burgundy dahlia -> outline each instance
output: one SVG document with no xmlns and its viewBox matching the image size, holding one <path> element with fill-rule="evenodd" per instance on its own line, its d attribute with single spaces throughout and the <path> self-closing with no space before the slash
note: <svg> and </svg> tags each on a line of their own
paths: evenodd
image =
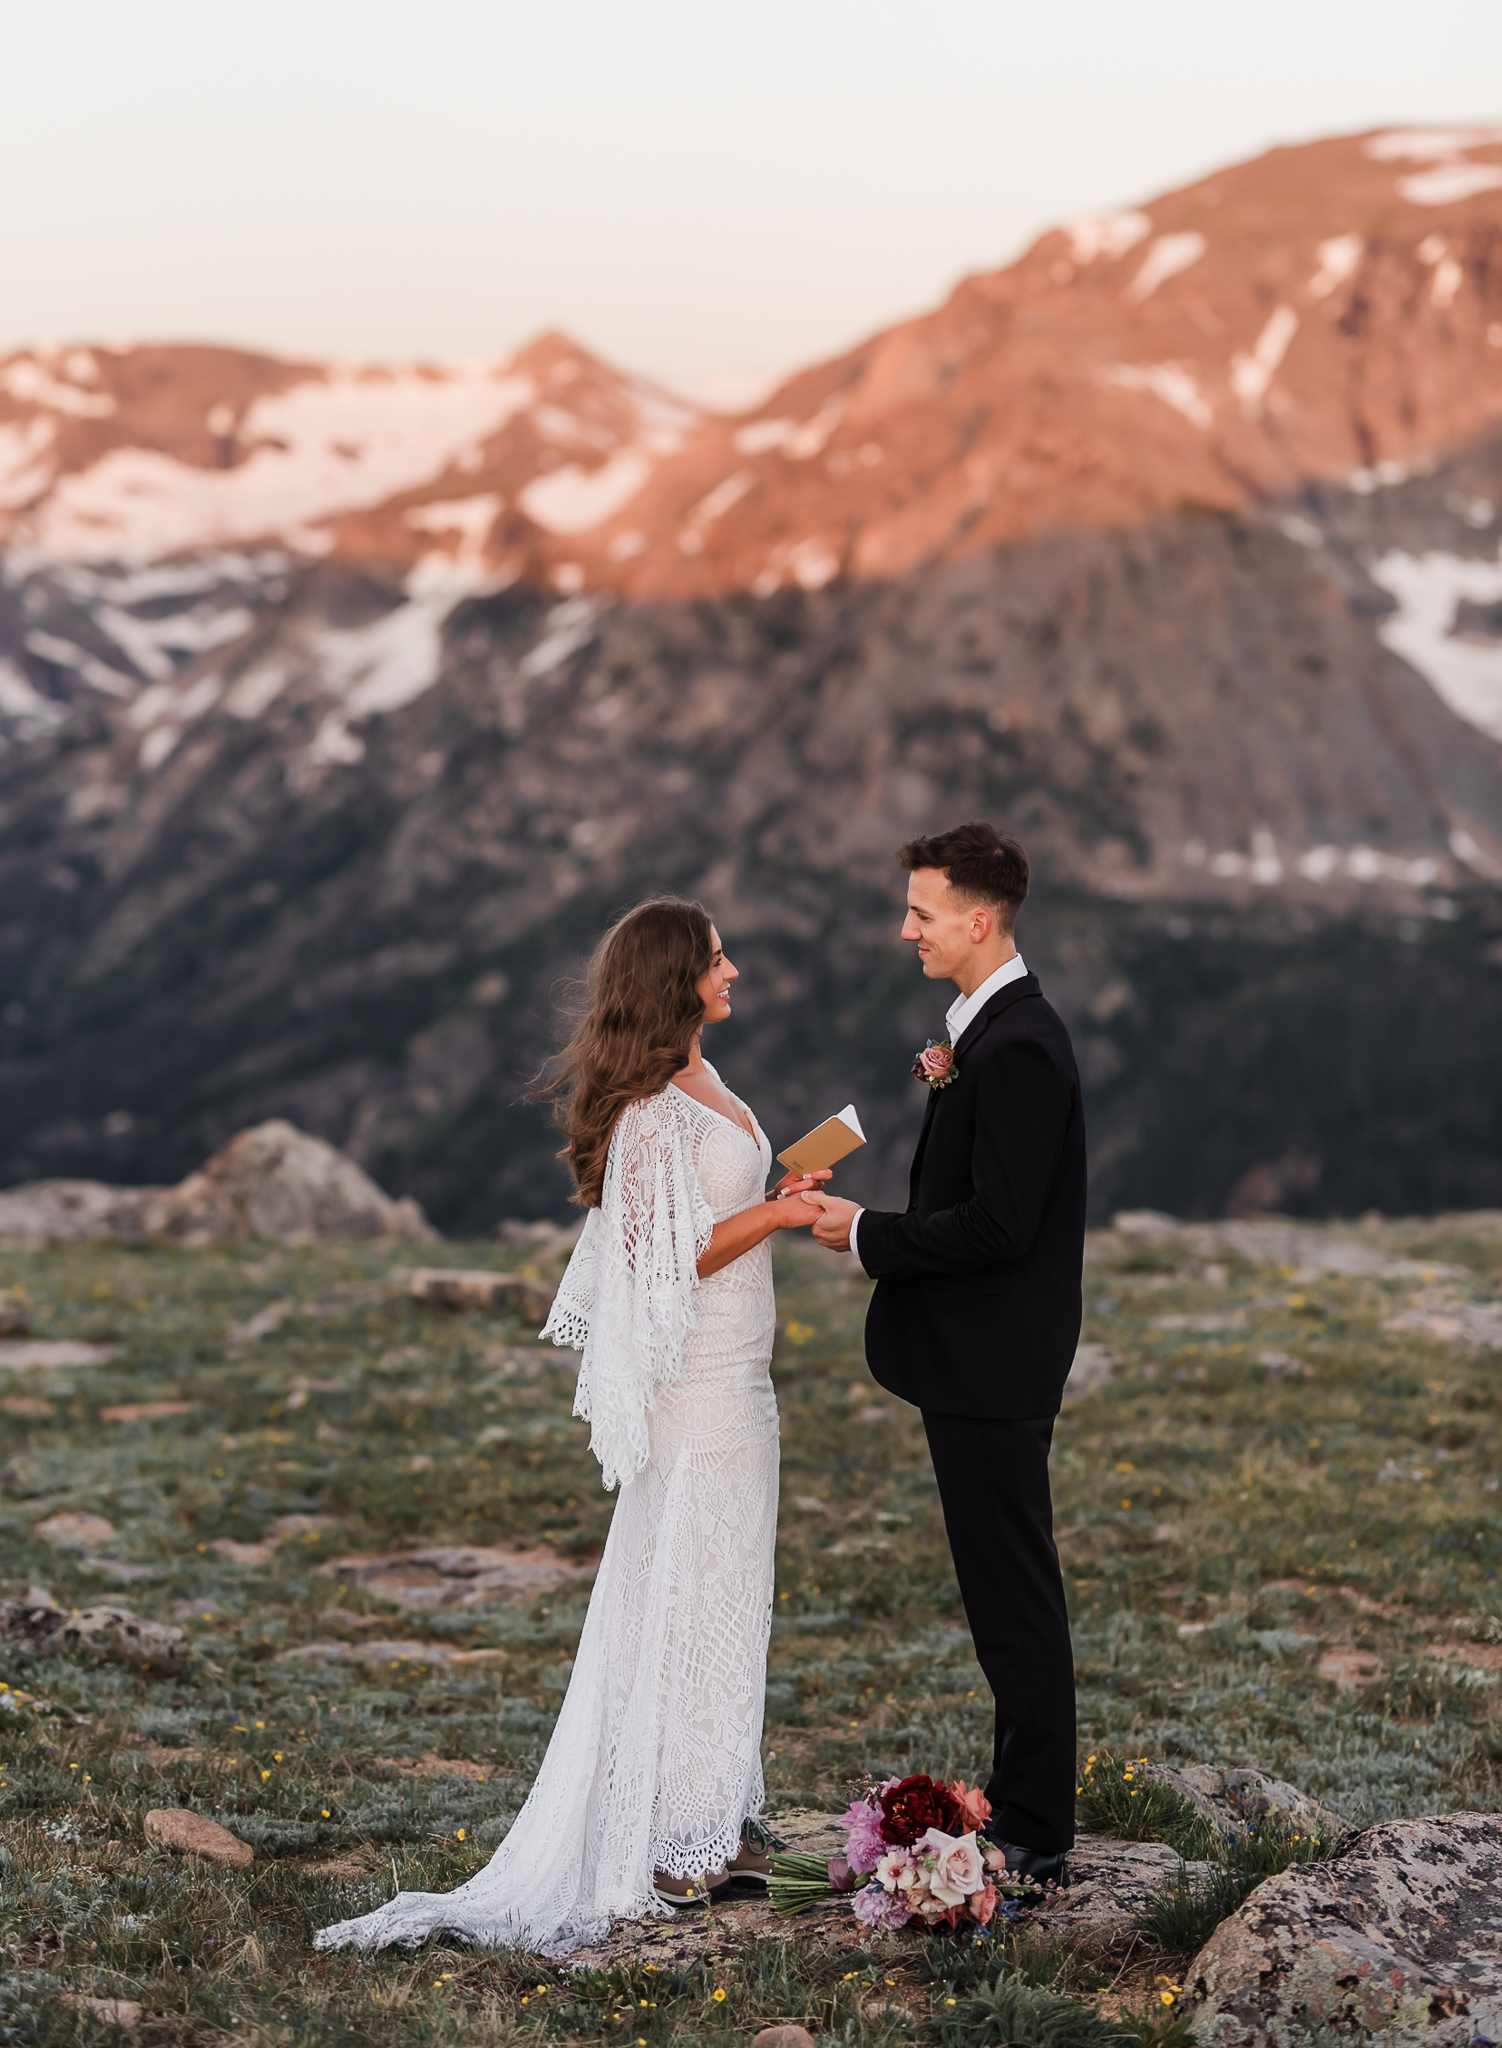
<svg viewBox="0 0 1502 2048">
<path fill-rule="evenodd" d="M 951 1833 L 963 1816 L 961 1805 L 947 1787 L 925 1774 L 916 1774 L 900 1781 L 879 1796 L 882 1813 L 881 1831 L 885 1840 L 893 1846 L 910 1846 L 918 1841 L 930 1826 Z"/>
</svg>

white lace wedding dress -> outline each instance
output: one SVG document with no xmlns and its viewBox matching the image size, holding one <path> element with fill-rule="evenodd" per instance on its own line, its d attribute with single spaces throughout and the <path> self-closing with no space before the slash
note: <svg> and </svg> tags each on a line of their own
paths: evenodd
<svg viewBox="0 0 1502 2048">
<path fill-rule="evenodd" d="M 763 1199 L 771 1148 L 752 1117 L 756 1137 L 672 1086 L 624 1113 L 612 1137 L 600 1209 L 591 1211 L 542 1335 L 584 1351 L 574 1413 L 589 1419 L 606 1486 L 621 1489 L 559 1720 L 530 1796 L 489 1866 L 450 1894 L 402 1893 L 368 1915 L 321 1929 L 315 1946 L 413 1944 L 441 1929 L 484 1947 L 518 1947 L 557 1957 L 603 1938 L 612 1920 L 666 1913 L 653 1894 L 654 1868 L 683 1877 L 718 1868 L 737 1850 L 743 1821 L 759 1813 L 764 1792 L 760 1756 L 778 1494 L 778 1417 L 769 1371 L 776 1311 L 766 1242 L 701 1282 L 694 1269 L 716 1223 Z"/>
</svg>

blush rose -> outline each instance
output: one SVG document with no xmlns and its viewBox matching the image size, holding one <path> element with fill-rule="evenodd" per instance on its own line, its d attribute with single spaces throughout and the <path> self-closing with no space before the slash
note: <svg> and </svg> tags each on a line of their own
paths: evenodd
<svg viewBox="0 0 1502 2048">
<path fill-rule="evenodd" d="M 972 1832 L 960 1837 L 951 1836 L 936 1828 L 929 1827 L 920 1846 L 934 1855 L 934 1867 L 927 1877 L 928 1886 L 935 1898 L 945 1907 L 958 1906 L 972 1894 L 981 1890 L 986 1881 L 983 1857 Z"/>
</svg>

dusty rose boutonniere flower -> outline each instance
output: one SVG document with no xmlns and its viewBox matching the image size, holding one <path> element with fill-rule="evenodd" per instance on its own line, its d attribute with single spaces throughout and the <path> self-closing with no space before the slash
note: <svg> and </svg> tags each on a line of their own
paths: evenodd
<svg viewBox="0 0 1502 2048">
<path fill-rule="evenodd" d="M 952 1046 L 947 1040 L 937 1041 L 930 1039 L 924 1051 L 917 1056 L 911 1068 L 912 1077 L 925 1081 L 931 1088 L 941 1088 L 951 1084 L 957 1073 Z"/>
</svg>

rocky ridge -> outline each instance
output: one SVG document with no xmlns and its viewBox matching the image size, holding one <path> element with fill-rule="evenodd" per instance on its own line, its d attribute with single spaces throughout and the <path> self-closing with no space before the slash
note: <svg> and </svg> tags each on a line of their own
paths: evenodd
<svg viewBox="0 0 1502 2048">
<path fill-rule="evenodd" d="M 1014 265 L 965 280 L 942 307 L 793 377 L 745 417 L 711 416 L 601 364 L 563 336 L 547 335 L 505 363 L 464 368 L 332 366 L 200 348 L 67 349 L 0 360 L 0 539 L 53 562 L 151 561 L 202 548 L 263 544 L 441 572 L 441 565 L 655 598 L 821 586 L 838 574 L 879 579 L 1063 525 L 1128 525 L 1188 503 L 1238 507 L 1324 479 L 1372 489 L 1486 433 L 1502 416 L 1502 128 L 1382 131 L 1275 150 L 1129 210 L 1069 223 L 1042 236 Z"/>
<path fill-rule="evenodd" d="M 209 350 L 73 351 L 0 363 L 0 892 L 0 1180 L 167 1181 L 253 1122 L 290 1117 L 458 1229 L 563 1209 L 547 1119 L 521 1098 L 557 1028 L 554 995 L 605 918 L 654 887 L 703 892 L 750 970 L 725 1057 L 767 1116 L 796 1128 L 859 1088 L 868 1132 L 861 1195 L 895 1197 L 912 1117 L 901 1077 L 934 1012 L 892 943 L 896 840 L 966 810 L 1002 816 L 1025 837 L 1040 877 L 1022 942 L 1081 1045 L 1102 1214 L 1127 1202 L 1206 1214 L 1255 1185 L 1262 1208 L 1478 1206 L 1501 1200 L 1502 1104 L 1482 1049 L 1502 1019 L 1502 565 L 1497 554 L 1502 485 L 1502 131 L 1389 132 L 1274 152 L 1126 214 L 1057 229 L 1007 270 L 966 282 L 945 306 L 804 374 L 737 422 L 697 413 L 550 335 L 506 364 L 451 371 L 336 368 Z"/>
</svg>

